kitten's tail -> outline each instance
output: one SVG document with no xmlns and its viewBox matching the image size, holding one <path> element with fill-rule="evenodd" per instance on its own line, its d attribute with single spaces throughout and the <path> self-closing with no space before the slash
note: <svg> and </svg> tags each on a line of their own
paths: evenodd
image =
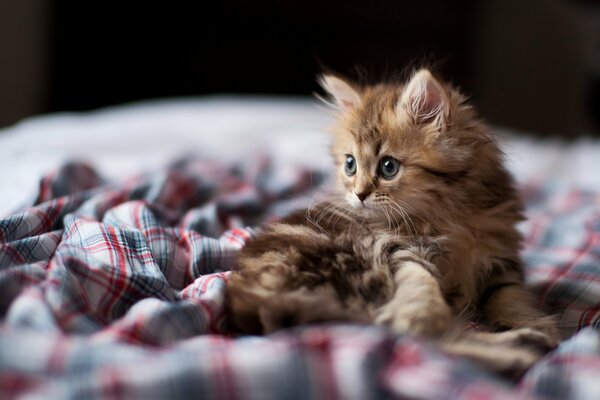
<svg viewBox="0 0 600 400">
<path fill-rule="evenodd" d="M 364 323 L 369 323 L 373 319 L 368 310 L 361 307 L 362 303 L 354 304 L 353 308 L 341 302 L 332 287 L 322 286 L 311 291 L 305 288 L 282 293 L 258 287 L 243 285 L 239 277 L 235 276 L 230 279 L 227 291 L 228 299 L 226 309 L 228 331 L 232 333 L 255 334 L 268 334 L 281 329 L 304 324 L 331 321 L 338 321 Z"/>
</svg>

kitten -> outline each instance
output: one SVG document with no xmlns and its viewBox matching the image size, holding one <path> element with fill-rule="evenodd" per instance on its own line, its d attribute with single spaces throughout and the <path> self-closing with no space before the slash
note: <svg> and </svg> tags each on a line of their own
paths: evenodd
<svg viewBox="0 0 600 400">
<path fill-rule="evenodd" d="M 417 71 L 405 85 L 389 83 L 360 87 L 331 75 L 322 76 L 321 83 L 330 96 L 338 118 L 333 137 L 332 153 L 340 186 L 339 195 L 267 227 L 243 249 L 239 257 L 239 272 L 233 274 L 228 284 L 228 308 L 232 330 L 241 333 L 268 333 L 286 327 L 318 321 L 355 321 L 387 325 L 395 332 L 416 334 L 440 338 L 445 350 L 470 357 L 503 372 L 520 373 L 561 339 L 555 322 L 534 307 L 532 297 L 523 286 L 522 264 L 519 254 L 521 237 L 515 226 L 523 217 L 523 208 L 512 178 L 503 165 L 503 155 L 494 139 L 461 94 L 425 69 Z M 468 318 L 487 325 L 491 333 L 457 330 L 455 321 Z"/>
</svg>

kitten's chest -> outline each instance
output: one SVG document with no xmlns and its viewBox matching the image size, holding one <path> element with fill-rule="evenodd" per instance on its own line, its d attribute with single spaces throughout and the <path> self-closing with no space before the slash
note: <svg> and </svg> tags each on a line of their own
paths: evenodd
<svg viewBox="0 0 600 400">
<path fill-rule="evenodd" d="M 397 251 L 408 252 L 415 255 L 417 259 L 422 260 L 425 269 L 433 269 L 433 273 L 440 281 L 441 288 L 450 306 L 459 311 L 464 309 L 476 299 L 478 291 L 479 273 L 477 266 L 478 260 L 476 246 L 471 237 L 458 235 L 425 234 L 415 235 L 405 231 L 391 231 L 384 229 L 374 229 L 373 233 L 381 244 L 375 248 L 386 249 L 391 252 Z"/>
<path fill-rule="evenodd" d="M 481 256 L 475 239 L 469 236 L 455 235 L 447 238 L 436 264 L 442 275 L 442 289 L 450 306 L 457 311 L 464 311 L 477 301 L 483 276 L 485 271 L 481 267 L 482 263 Z"/>
</svg>

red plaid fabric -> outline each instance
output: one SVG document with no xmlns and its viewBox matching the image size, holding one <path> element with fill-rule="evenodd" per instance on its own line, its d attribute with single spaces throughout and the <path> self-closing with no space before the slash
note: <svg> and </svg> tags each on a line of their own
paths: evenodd
<svg viewBox="0 0 600 400">
<path fill-rule="evenodd" d="M 526 239 L 523 255 L 527 265 L 527 279 L 530 286 L 539 294 L 540 306 L 559 316 L 561 326 L 567 336 L 584 327 L 591 326 L 596 328 L 600 327 L 600 193 L 556 187 L 550 184 L 543 188 L 525 187 L 524 191 L 528 204 L 528 220 L 521 226 Z"/>
<path fill-rule="evenodd" d="M 144 398 L 305 399 L 454 398 L 477 399 L 530 398 L 600 398 L 595 380 L 600 366 L 600 336 L 591 328 L 585 329 L 539 363 L 516 385 L 478 369 L 464 360 L 448 357 L 432 345 L 415 338 L 394 336 L 381 327 L 333 324 L 298 328 L 263 337 L 228 338 L 221 329 L 224 318 L 224 287 L 236 253 L 254 233 L 252 228 L 306 203 L 313 185 L 324 177 L 304 169 L 273 165 L 267 159 L 251 160 L 244 165 L 230 166 L 190 159 L 177 163 L 162 173 L 136 177 L 120 184 L 104 182 L 92 168 L 74 162 L 43 179 L 34 205 L 0 221 L 0 398 L 24 396 L 54 398 Z M 540 295 L 541 305 L 562 316 L 563 327 L 571 332 L 598 323 L 600 234 L 599 195 L 548 188 L 526 188 L 530 219 L 522 228 L 528 242 L 523 254 L 528 264 L 528 281 Z"/>
</svg>

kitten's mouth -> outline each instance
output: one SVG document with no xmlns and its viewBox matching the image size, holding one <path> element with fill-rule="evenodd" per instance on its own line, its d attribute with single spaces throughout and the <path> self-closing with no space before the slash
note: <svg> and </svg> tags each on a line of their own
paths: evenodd
<svg viewBox="0 0 600 400">
<path fill-rule="evenodd" d="M 378 207 L 367 199 L 365 201 L 361 201 L 354 196 L 350 195 L 347 195 L 346 199 L 351 208 L 354 213 L 361 217 L 368 218 L 373 218 L 377 217 L 381 214 L 378 209 Z"/>
<path fill-rule="evenodd" d="M 364 202 L 356 201 L 349 201 L 349 203 L 352 208 L 353 209 L 358 211 L 367 210 L 371 208 L 366 204 Z"/>
<path fill-rule="evenodd" d="M 366 217 L 371 218 L 379 215 L 380 214 L 377 209 L 372 206 L 374 205 L 366 204 L 363 202 L 355 202 L 357 203 L 352 203 L 350 204 L 353 211 L 357 213 L 359 215 L 363 217 Z"/>
<path fill-rule="evenodd" d="M 380 203 L 375 203 L 366 201 L 364 202 L 348 200 L 352 209 L 358 216 L 376 221 L 387 221 L 391 218 L 395 218 L 391 216 L 392 210 L 385 211 L 385 205 Z"/>
</svg>

